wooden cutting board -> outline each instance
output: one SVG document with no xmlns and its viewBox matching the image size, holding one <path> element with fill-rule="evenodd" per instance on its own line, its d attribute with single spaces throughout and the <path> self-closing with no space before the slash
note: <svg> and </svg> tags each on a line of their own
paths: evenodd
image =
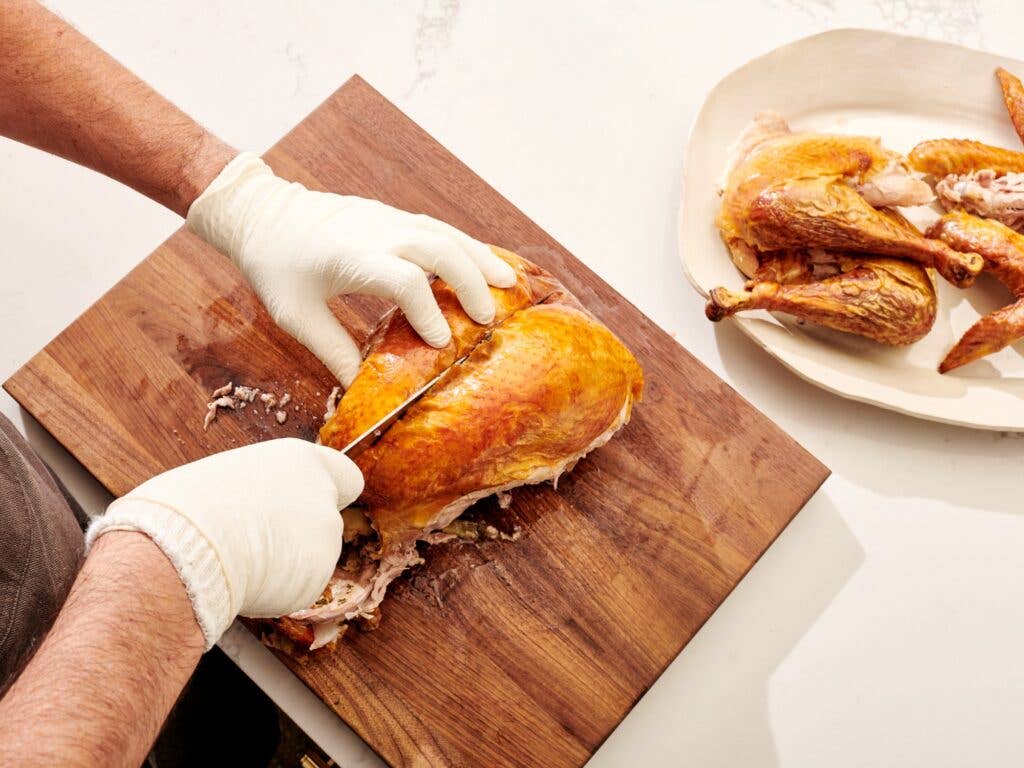
<svg viewBox="0 0 1024 768">
<path fill-rule="evenodd" d="M 265 156 L 279 174 L 318 189 L 370 197 L 448 221 L 479 239 L 509 248 L 550 270 L 629 346 L 644 367 L 647 391 L 628 428 L 561 479 L 558 488 L 534 487 L 516 492 L 510 513 L 525 531 L 521 541 L 434 547 L 423 566 L 397 583 L 386 602 L 380 630 L 352 635 L 337 652 L 300 663 L 282 655 L 283 662 L 393 766 L 578 766 L 587 760 L 824 480 L 829 471 L 561 246 L 361 79 L 353 77 Z M 195 237 L 179 230 L 7 382 L 4 387 L 111 491 L 120 495 L 157 472 L 232 446 L 285 435 L 315 436 L 333 380 L 316 359 L 275 327 L 232 265 Z M 221 417 L 204 433 L 202 423 L 209 392 L 229 380 L 293 395 L 295 405 L 283 427 L 256 408 Z M 379 300 L 351 299 L 336 302 L 338 316 L 362 339 L 386 307 Z M 687 290 L 681 274 L 657 276 Z"/>
</svg>

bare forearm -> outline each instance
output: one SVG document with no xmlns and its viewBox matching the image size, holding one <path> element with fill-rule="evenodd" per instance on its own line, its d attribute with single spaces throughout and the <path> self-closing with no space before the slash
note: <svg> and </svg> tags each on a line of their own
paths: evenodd
<svg viewBox="0 0 1024 768">
<path fill-rule="evenodd" d="M 12 765 L 39 764 L 78 766 L 138 766 L 155 738 L 164 719 L 191 674 L 203 650 L 204 641 L 182 582 L 169 561 L 149 538 L 139 533 L 114 531 L 98 539 L 75 584 L 65 606 L 37 654 L 0 703 L 0 751 Z"/>
<path fill-rule="evenodd" d="M 31 0 L 0 0 L 0 134 L 80 163 L 116 179 L 183 215 L 197 196 L 236 153 L 65 22 Z"/>
</svg>

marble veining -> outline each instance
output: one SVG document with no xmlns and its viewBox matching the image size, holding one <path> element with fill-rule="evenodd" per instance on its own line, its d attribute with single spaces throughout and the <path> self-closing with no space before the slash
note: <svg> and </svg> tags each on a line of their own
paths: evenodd
<svg viewBox="0 0 1024 768">
<path fill-rule="evenodd" d="M 460 0 L 423 0 L 420 10 L 417 15 L 414 51 L 416 70 L 415 78 L 405 96 L 410 96 L 435 75 L 450 45 L 452 35 L 460 10 Z"/>
<path fill-rule="evenodd" d="M 981 44 L 980 22 L 981 18 L 980 0 L 961 0 L 957 3 L 946 0 L 873 0 L 880 15 L 883 25 L 893 30 L 977 46 Z"/>
<path fill-rule="evenodd" d="M 907 34 L 919 35 L 978 47 L 982 44 L 981 23 L 981 0 L 872 0 L 866 3 L 859 0 L 766 0 L 782 12 L 797 12 L 814 22 L 823 29 L 838 26 L 873 26 Z"/>
</svg>

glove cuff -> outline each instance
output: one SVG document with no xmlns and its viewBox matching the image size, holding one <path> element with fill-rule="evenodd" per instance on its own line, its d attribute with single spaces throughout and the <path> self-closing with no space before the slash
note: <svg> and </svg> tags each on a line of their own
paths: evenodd
<svg viewBox="0 0 1024 768">
<path fill-rule="evenodd" d="M 186 227 L 236 263 L 246 236 L 248 214 L 258 199 L 264 196 L 268 183 L 280 182 L 266 163 L 253 152 L 242 152 L 230 161 L 203 192 L 192 202 L 186 215 Z"/>
<path fill-rule="evenodd" d="M 161 549 L 177 571 L 185 587 L 193 608 L 197 622 L 205 638 L 205 649 L 209 650 L 233 621 L 236 611 L 233 607 L 229 585 L 219 556 L 205 536 L 185 517 L 172 508 L 157 502 L 141 498 L 125 497 L 112 503 L 106 514 L 94 519 L 86 532 L 85 545 L 87 553 L 95 540 L 105 533 L 119 530 L 145 533 Z"/>
</svg>

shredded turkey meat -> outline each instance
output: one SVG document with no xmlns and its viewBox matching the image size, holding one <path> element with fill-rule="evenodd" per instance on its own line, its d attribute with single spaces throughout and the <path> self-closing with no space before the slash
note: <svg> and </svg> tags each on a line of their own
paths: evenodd
<svg viewBox="0 0 1024 768">
<path fill-rule="evenodd" d="M 1007 173 L 1001 175 L 992 170 L 981 170 L 965 174 L 950 174 L 938 182 L 935 189 L 940 202 L 946 210 L 963 210 L 984 218 L 994 219 L 1013 229 L 1020 230 L 1024 227 L 1024 173 Z"/>
<path fill-rule="evenodd" d="M 287 414 L 282 410 L 291 400 L 291 394 L 285 393 L 279 400 L 275 393 L 261 390 L 260 388 L 241 385 L 236 386 L 230 381 L 211 392 L 211 399 L 208 403 L 203 425 L 204 431 L 208 430 L 210 426 L 217 418 L 220 410 L 229 410 L 237 412 L 243 411 L 258 398 L 263 407 L 263 412 L 268 415 L 277 408 L 275 415 L 277 424 L 282 425 L 287 421 Z"/>
</svg>

